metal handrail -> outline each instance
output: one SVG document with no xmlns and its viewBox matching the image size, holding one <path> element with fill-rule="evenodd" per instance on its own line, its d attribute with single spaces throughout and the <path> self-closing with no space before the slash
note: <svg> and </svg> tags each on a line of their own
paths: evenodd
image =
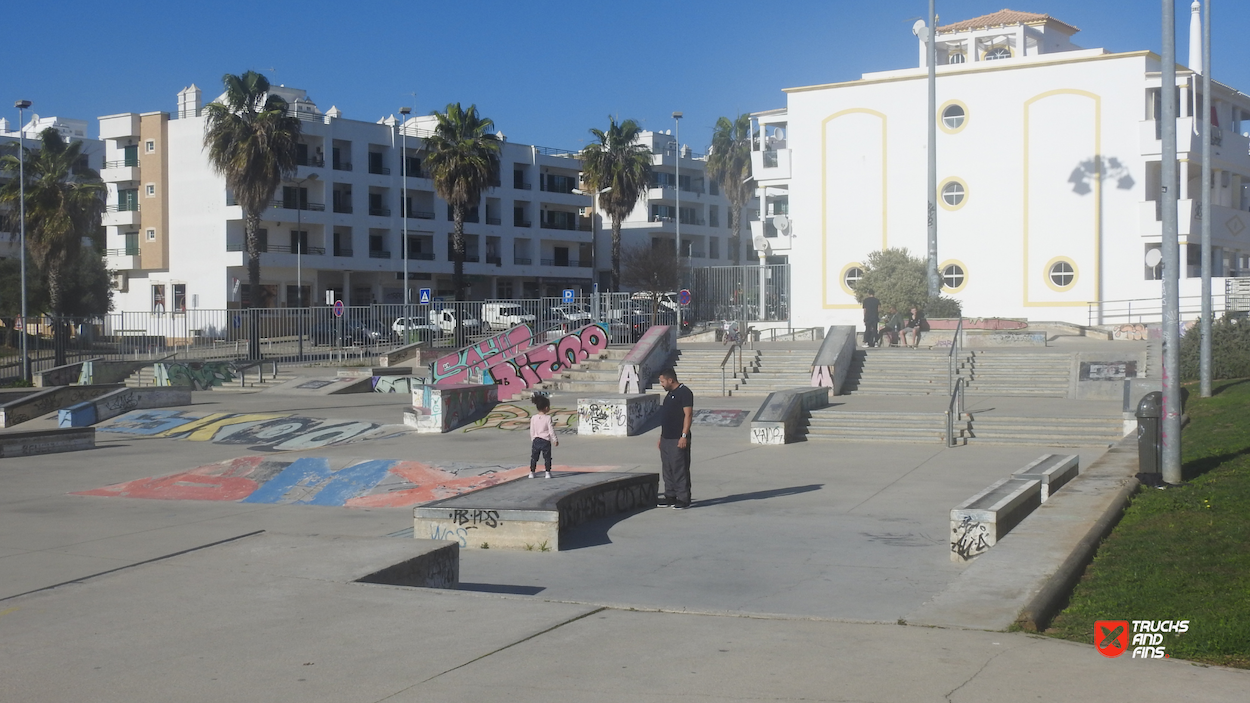
<svg viewBox="0 0 1250 703">
<path fill-rule="evenodd" d="M 1162 302 L 1160 297 L 1100 301 L 1088 303 L 1087 325 L 1091 327 L 1100 324 L 1133 324 L 1136 316 L 1136 323 L 1144 323 L 1148 317 L 1151 321 L 1162 320 Z M 1189 313 L 1200 312 L 1202 296 L 1179 296 L 1180 311 L 1182 315 Z M 1213 314 L 1217 316 L 1227 307 L 1226 294 L 1212 293 Z"/>
<path fill-rule="evenodd" d="M 722 378 L 722 397 L 726 396 L 726 384 L 725 367 L 727 363 L 733 355 L 736 349 L 738 354 L 738 359 L 737 363 L 738 369 L 742 369 L 742 346 L 741 337 L 737 341 L 733 342 L 730 347 L 720 365 Z"/>
<path fill-rule="evenodd" d="M 962 416 L 965 405 L 964 398 L 964 379 L 961 377 L 956 380 L 954 389 L 952 390 L 950 400 L 946 414 L 946 438 L 948 447 L 957 446 L 954 437 L 954 425 L 956 420 Z"/>
<path fill-rule="evenodd" d="M 956 361 L 962 347 L 961 340 L 961 336 L 963 320 L 961 316 L 955 329 L 950 350 L 948 353 L 948 392 L 954 393 L 956 375 Z"/>
</svg>

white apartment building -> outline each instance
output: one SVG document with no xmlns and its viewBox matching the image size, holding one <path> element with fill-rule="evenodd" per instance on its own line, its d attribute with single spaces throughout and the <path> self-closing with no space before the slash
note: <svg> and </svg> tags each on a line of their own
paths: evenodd
<svg viewBox="0 0 1250 703">
<path fill-rule="evenodd" d="M 266 252 L 261 255 L 260 306 L 293 306 L 302 300 L 315 305 L 324 304 L 326 291 L 353 305 L 403 302 L 402 234 L 407 230 L 410 297 L 416 303 L 418 288 L 431 288 L 435 296 L 453 298 L 449 206 L 437 196 L 424 164 L 424 138 L 434 127 L 434 117 L 386 118 L 373 122 L 346 119 L 336 107 L 322 112 L 303 90 L 278 86 L 272 91 L 285 99 L 302 122 L 298 172 L 283 184 L 261 219 Z M 177 112 L 124 113 L 99 118 L 106 162 L 102 174 L 110 190 L 106 219 L 109 268 L 117 270 L 116 310 L 156 312 L 241 307 L 249 301 L 242 210 L 210 167 L 203 145 L 205 120 L 201 90 L 193 85 L 179 92 Z M 571 192 L 579 185 L 580 161 L 570 152 L 503 141 L 499 179 L 466 219 L 466 274 L 470 283 L 469 298 L 558 296 L 565 287 L 590 292 L 590 197 Z"/>
<path fill-rule="evenodd" d="M 84 141 L 83 153 L 87 159 L 87 167 L 99 171 L 102 167 L 103 148 L 99 140 L 89 139 L 87 135 L 88 121 L 55 117 L 42 117 L 32 113 L 26 124 L 21 126 L 21 138 L 25 139 L 26 149 L 38 149 L 40 136 L 45 129 L 54 128 L 67 141 Z M 0 259 L 20 257 L 20 231 L 11 232 L 0 230 Z M 7 153 L 9 149 L 15 149 L 20 141 L 18 129 L 6 119 L 0 117 L 0 153 Z M 0 173 L 0 185 L 18 174 Z"/>
<path fill-rule="evenodd" d="M 678 146 L 674 137 L 666 132 L 642 131 L 638 141 L 652 152 L 653 182 L 635 208 L 622 224 L 622 247 L 640 243 L 676 251 L 676 238 L 679 223 L 683 254 L 691 267 L 733 265 L 728 201 L 721 193 L 718 184 L 706 175 L 707 155 L 694 153 L 689 145 Z M 740 246 L 744 254 L 740 259 L 742 263 L 752 263 L 749 232 L 745 223 L 755 215 L 751 202 L 744 209 Z M 600 269 L 608 268 L 610 259 L 610 236 L 599 238 Z M 600 222 L 601 228 L 610 228 L 610 219 Z"/>
<path fill-rule="evenodd" d="M 1113 53 L 1072 44 L 1077 28 L 1047 15 L 1006 10 L 937 28 L 938 180 L 938 249 L 944 292 L 962 300 L 966 316 L 1007 316 L 1097 324 L 1116 301 L 1161 297 L 1161 270 L 1147 253 L 1161 246 L 1160 56 L 1148 51 Z M 762 134 L 753 156 L 764 216 L 752 223 L 753 233 L 775 250 L 790 246 L 796 325 L 854 324 L 863 318 L 853 290 L 868 253 L 888 247 L 906 247 L 920 257 L 926 253 L 927 125 L 926 29 L 918 25 L 919 67 L 864 74 L 860 80 L 786 89 L 787 107 L 752 116 Z M 1181 296 L 1199 295 L 1201 110 L 1212 113 L 1213 204 L 1209 213 L 1217 278 L 1247 270 L 1250 259 L 1250 96 L 1213 81 L 1213 96 L 1202 96 L 1199 54 L 1177 76 L 1180 179 Z"/>
</svg>

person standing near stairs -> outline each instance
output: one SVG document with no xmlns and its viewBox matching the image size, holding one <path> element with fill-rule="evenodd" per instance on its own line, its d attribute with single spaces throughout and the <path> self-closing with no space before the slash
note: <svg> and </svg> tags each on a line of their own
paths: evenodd
<svg viewBox="0 0 1250 703">
<path fill-rule="evenodd" d="M 691 456 L 691 430 L 693 415 L 693 393 L 688 387 L 678 381 L 675 370 L 667 367 L 659 373 L 659 383 L 666 393 L 661 412 L 662 416 L 661 435 L 657 443 L 661 458 L 664 493 L 659 497 L 658 507 L 669 505 L 676 510 L 690 507 L 691 496 L 690 460 Z"/>
<path fill-rule="evenodd" d="M 864 346 L 869 347 L 876 346 L 877 340 L 877 333 L 880 322 L 879 305 L 879 301 L 875 296 L 873 290 L 866 290 L 865 297 L 862 302 L 863 307 L 865 328 L 864 337 Z"/>
</svg>

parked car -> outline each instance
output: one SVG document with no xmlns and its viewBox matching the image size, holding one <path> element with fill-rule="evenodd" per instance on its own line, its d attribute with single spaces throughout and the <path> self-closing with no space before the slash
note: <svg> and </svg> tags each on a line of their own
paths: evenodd
<svg viewBox="0 0 1250 703">
<path fill-rule="evenodd" d="M 544 315 L 544 323 L 576 323 L 580 326 L 587 324 L 591 321 L 591 314 L 584 306 L 573 304 L 567 304 L 565 305 L 553 306 L 548 309 Z"/>
<path fill-rule="evenodd" d="M 438 339 L 441 335 L 441 329 L 436 325 L 432 324 L 426 319 L 415 317 L 406 318 L 400 317 L 395 320 L 391 327 L 395 339 L 401 344 Z M 407 326 L 409 338 L 406 342 L 404 338 L 405 326 Z"/>
<path fill-rule="evenodd" d="M 392 335 L 379 324 L 360 320 L 342 320 L 340 329 L 339 320 L 315 324 L 310 333 L 310 340 L 313 345 L 321 344 L 334 345 L 337 341 L 345 345 L 376 345 L 390 340 Z"/>
<path fill-rule="evenodd" d="M 457 326 L 458 317 L 461 313 L 451 308 L 436 310 L 430 310 L 429 315 L 429 323 L 438 328 L 442 334 L 454 334 Z M 482 326 L 480 320 L 466 315 L 459 322 L 460 326 L 466 333 L 473 334 L 480 332 Z"/>
<path fill-rule="evenodd" d="M 524 309 L 519 304 L 505 303 L 485 303 L 482 307 L 482 320 L 490 330 L 505 330 L 523 324 L 533 324 L 536 320 L 535 315 L 525 313 Z"/>
</svg>

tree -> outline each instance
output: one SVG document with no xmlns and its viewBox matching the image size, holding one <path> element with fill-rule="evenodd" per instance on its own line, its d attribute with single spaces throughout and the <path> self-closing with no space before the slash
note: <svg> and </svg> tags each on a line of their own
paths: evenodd
<svg viewBox="0 0 1250 703">
<path fill-rule="evenodd" d="M 58 318 L 67 314 L 68 292 L 71 286 L 70 269 L 78 260 L 83 238 L 91 236 L 99 230 L 105 206 L 106 188 L 98 173 L 87 167 L 82 142 L 66 143 L 56 130 L 49 128 L 40 134 L 40 148 L 24 150 L 25 188 L 26 246 L 35 266 L 42 272 L 51 313 Z M 11 232 L 19 229 L 21 190 L 20 179 L 11 179 L 0 191 L 0 202 L 9 206 Z M 56 365 L 64 364 L 67 327 L 59 320 L 54 323 Z M 14 174 L 19 170 L 18 158 L 7 154 L 0 162 L 0 168 Z"/>
<path fill-rule="evenodd" d="M 259 234 L 261 215 L 270 205 L 282 181 L 296 174 L 301 124 L 297 118 L 288 114 L 288 104 L 281 97 L 271 94 L 269 81 L 259 73 L 249 71 L 239 76 L 227 74 L 222 78 L 225 90 L 221 101 L 207 104 L 204 143 L 213 170 L 223 177 L 244 213 L 245 247 L 248 257 L 249 307 L 256 307 L 260 299 L 260 247 Z M 259 359 L 259 326 L 252 323 L 248 356 Z"/>
<path fill-rule="evenodd" d="M 610 124 L 607 132 L 591 127 L 590 132 L 599 142 L 586 145 L 582 152 L 583 172 L 586 187 L 597 192 L 612 189 L 599 196 L 599 206 L 612 220 L 611 254 L 612 272 L 611 288 L 616 291 L 622 284 L 621 241 L 621 223 L 631 213 L 650 185 L 652 178 L 652 157 L 650 149 L 637 141 L 642 129 L 632 118 L 619 123 L 609 115 Z"/>
<path fill-rule="evenodd" d="M 734 121 L 722 116 L 718 120 L 714 129 L 707 165 L 708 176 L 719 184 L 722 192 L 729 203 L 728 221 L 731 234 L 729 245 L 734 265 L 741 264 L 741 215 L 744 207 L 753 195 L 756 187 L 751 171 L 751 144 L 752 136 L 749 114 L 741 114 Z"/>
<path fill-rule="evenodd" d="M 620 256 L 621 274 L 621 285 L 636 291 L 648 293 L 651 300 L 651 321 L 654 325 L 660 299 L 664 294 L 677 288 L 679 279 L 677 260 L 671 247 L 657 247 L 640 243 L 627 246 L 623 249 Z"/>
<path fill-rule="evenodd" d="M 911 256 L 907 248 L 893 248 L 869 253 L 863 269 L 863 275 L 855 287 L 856 300 L 862 301 L 870 289 L 880 301 L 883 311 L 892 306 L 904 313 L 914 305 L 924 310 L 927 317 L 958 317 L 961 313 L 961 305 L 953 298 L 940 296 L 936 299 L 929 299 L 928 292 L 927 261 L 923 259 Z"/>
<path fill-rule="evenodd" d="M 500 141 L 491 131 L 494 127 L 493 120 L 479 116 L 475 104 L 463 110 L 460 103 L 449 103 L 444 113 L 434 112 L 437 122 L 433 135 L 426 139 L 426 162 L 438 194 L 451 206 L 453 221 L 452 243 L 453 263 L 453 285 L 457 302 L 465 299 L 466 282 L 464 272 L 465 251 L 464 220 L 468 211 L 479 204 L 482 193 L 496 182 L 499 167 Z M 457 322 L 457 342 L 460 343 L 460 326 Z"/>
</svg>

